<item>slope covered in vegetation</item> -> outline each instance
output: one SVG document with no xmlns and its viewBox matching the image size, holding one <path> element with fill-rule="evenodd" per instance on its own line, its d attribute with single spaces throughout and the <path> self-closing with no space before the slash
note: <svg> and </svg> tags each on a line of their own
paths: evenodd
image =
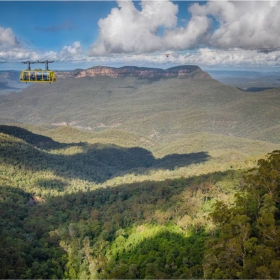
<svg viewBox="0 0 280 280">
<path fill-rule="evenodd" d="M 182 146 L 179 140 L 162 147 L 160 143 L 143 141 L 137 134 L 121 132 L 114 137 L 108 132 L 93 133 L 76 131 L 72 128 L 52 128 L 7 126 L 1 125 L 0 130 L 0 229 L 1 278 L 189 278 L 215 277 L 221 278 L 251 277 L 275 274 L 248 274 L 246 266 L 252 256 L 251 265 L 261 266 L 254 252 L 265 247 L 269 255 L 270 246 L 275 246 L 263 235 L 266 225 L 277 241 L 277 207 L 278 169 L 279 153 L 275 153 L 266 161 L 259 161 L 260 167 L 243 181 L 242 176 L 243 170 L 255 165 L 256 159 L 267 150 L 277 149 L 277 145 L 264 142 L 240 139 L 239 145 L 228 148 L 225 143 L 233 143 L 239 139 L 207 135 L 203 151 L 195 144 L 201 135 L 191 135 Z M 222 267 L 216 267 L 212 257 L 221 258 L 221 250 L 228 250 L 228 244 L 234 244 L 235 236 L 238 240 L 237 248 L 244 247 L 242 242 L 250 243 L 253 251 L 247 254 L 246 264 L 241 262 L 238 255 L 232 262 L 236 261 L 240 268 L 231 270 L 231 263 Z M 243 232 L 234 226 L 239 216 L 250 224 L 248 240 L 240 237 Z M 257 271 L 270 271 L 277 268 L 278 255 L 276 250 L 269 258 L 265 268 Z M 266 204 L 269 210 L 269 218 L 264 226 L 260 219 Z M 252 188 L 258 183 L 273 178 L 271 187 Z M 223 233 L 230 227 L 234 228 L 232 235 Z M 256 197 L 261 197 L 261 204 L 255 204 Z M 236 193 L 238 198 L 237 203 L 233 203 Z"/>
<path fill-rule="evenodd" d="M 224 85 L 208 76 L 204 77 L 152 79 L 138 79 L 134 77 L 124 77 L 114 78 L 105 76 L 100 77 L 68 78 L 62 79 L 51 85 L 32 85 L 18 93 L 0 96 L 0 119 L 18 121 L 31 124 L 53 124 L 59 126 L 71 126 L 92 131 L 98 131 L 112 129 L 141 135 L 156 141 L 169 142 L 183 138 L 192 133 L 199 133 L 203 132 L 256 139 L 278 143 L 280 138 L 279 129 L 279 108 L 280 100 L 279 89 L 275 89 L 253 93 L 241 91 L 233 87 Z"/>
<path fill-rule="evenodd" d="M 230 207 L 221 201 L 216 204 L 216 209 L 211 215 L 214 221 L 218 226 L 215 237 L 209 239 L 205 253 L 204 260 L 204 271 L 206 278 L 224 278 L 261 279 L 275 279 L 279 277 L 280 263 L 280 218 L 279 214 L 280 206 L 280 151 L 276 151 L 269 155 L 268 159 L 258 161 L 258 168 L 253 169 L 246 175 L 244 185 L 241 192 L 236 195 L 236 201 L 234 206 Z"/>
</svg>

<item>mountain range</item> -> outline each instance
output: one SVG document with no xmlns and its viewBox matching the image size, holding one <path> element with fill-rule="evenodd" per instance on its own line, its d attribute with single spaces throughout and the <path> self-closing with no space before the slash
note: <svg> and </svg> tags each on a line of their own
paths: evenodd
<svg viewBox="0 0 280 280">
<path fill-rule="evenodd" d="M 46 124 L 56 126 L 70 126 L 95 132 L 110 129 L 115 129 L 138 134 L 152 140 L 162 142 L 171 142 L 183 138 L 192 133 L 200 133 L 204 132 L 229 136 L 242 137 L 257 140 L 279 143 L 280 135 L 280 110 L 280 89 L 273 89 L 253 93 L 241 91 L 236 88 L 222 84 L 196 66 L 184 66 L 174 67 L 166 70 L 149 68 L 128 67 L 116 68 L 102 67 L 98 66 L 85 70 L 77 70 L 66 74 L 60 73 L 61 77 L 55 84 L 33 84 L 19 92 L 6 95 L 0 98 L 0 117 L 3 123 L 11 122 L 31 124 Z"/>
<path fill-rule="evenodd" d="M 119 68 L 107 67 L 101 66 L 97 66 L 84 70 L 78 71 L 74 74 L 76 78 L 88 77 L 105 76 L 117 78 L 118 77 L 125 77 L 150 78 L 169 78 L 174 77 L 183 78 L 192 77 L 196 77 L 200 76 L 205 78 L 209 76 L 209 75 L 201 70 L 198 66 L 190 65 L 185 65 L 179 66 L 169 68 L 165 70 L 158 68 L 139 67 L 133 66 L 126 66 Z"/>
</svg>

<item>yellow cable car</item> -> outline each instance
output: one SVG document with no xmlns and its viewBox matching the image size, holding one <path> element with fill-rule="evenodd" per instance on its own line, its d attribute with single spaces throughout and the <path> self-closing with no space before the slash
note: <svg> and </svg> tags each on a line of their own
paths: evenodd
<svg viewBox="0 0 280 280">
<path fill-rule="evenodd" d="M 48 69 L 48 63 L 52 63 L 54 61 L 50 61 L 46 60 L 47 61 L 26 61 L 21 63 L 28 64 L 28 65 L 27 69 L 22 71 L 20 75 L 20 82 L 35 82 L 44 83 L 48 82 L 51 83 L 56 81 L 56 75 L 54 71 Z M 31 70 L 30 64 L 34 64 L 32 63 L 45 63 L 45 70 L 39 69 L 37 69 Z"/>
</svg>

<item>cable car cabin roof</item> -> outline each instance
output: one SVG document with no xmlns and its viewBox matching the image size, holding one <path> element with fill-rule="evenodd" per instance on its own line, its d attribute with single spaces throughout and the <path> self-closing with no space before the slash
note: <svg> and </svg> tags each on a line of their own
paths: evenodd
<svg viewBox="0 0 280 280">
<path fill-rule="evenodd" d="M 34 69 L 36 70 L 23 70 L 20 75 L 20 82 L 41 82 L 39 83 L 46 82 L 51 83 L 56 81 L 56 75 L 54 71 L 38 69 Z"/>
</svg>

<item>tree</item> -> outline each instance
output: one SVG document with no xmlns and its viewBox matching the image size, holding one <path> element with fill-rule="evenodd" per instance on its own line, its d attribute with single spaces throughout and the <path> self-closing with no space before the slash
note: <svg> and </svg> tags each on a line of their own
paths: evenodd
<svg viewBox="0 0 280 280">
<path fill-rule="evenodd" d="M 245 183 L 241 192 L 237 194 L 235 206 L 230 208 L 221 202 L 217 202 L 215 210 L 212 215 L 212 219 L 218 225 L 217 236 L 209 239 L 205 253 L 204 262 L 204 276 L 207 278 L 278 278 L 280 267 L 280 222 L 279 218 L 280 202 L 280 151 L 275 151 L 269 155 L 267 159 L 258 161 L 258 168 L 252 170 L 246 174 L 244 179 Z"/>
</svg>

